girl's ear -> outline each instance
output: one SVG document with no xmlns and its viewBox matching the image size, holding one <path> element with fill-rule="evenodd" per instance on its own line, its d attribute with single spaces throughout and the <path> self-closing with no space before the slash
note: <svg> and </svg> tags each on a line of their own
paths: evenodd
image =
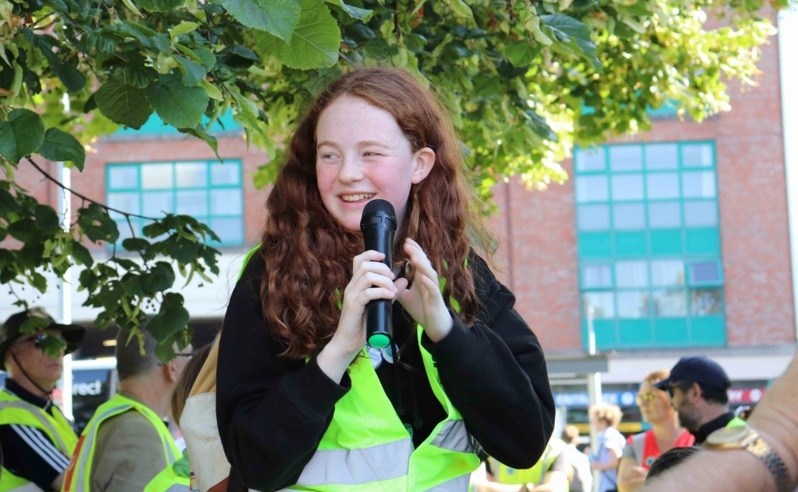
<svg viewBox="0 0 798 492">
<path fill-rule="evenodd" d="M 430 147 L 425 147 L 415 152 L 413 158 L 415 166 L 411 180 L 412 184 L 417 184 L 423 181 L 428 176 L 436 162 L 436 154 Z"/>
</svg>

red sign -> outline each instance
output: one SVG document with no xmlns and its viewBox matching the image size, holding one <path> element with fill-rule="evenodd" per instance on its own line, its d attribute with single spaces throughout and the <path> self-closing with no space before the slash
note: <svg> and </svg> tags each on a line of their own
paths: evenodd
<svg viewBox="0 0 798 492">
<path fill-rule="evenodd" d="M 729 402 L 734 404 L 745 403 L 757 403 L 761 398 L 765 392 L 765 388 L 732 388 L 728 390 Z"/>
</svg>

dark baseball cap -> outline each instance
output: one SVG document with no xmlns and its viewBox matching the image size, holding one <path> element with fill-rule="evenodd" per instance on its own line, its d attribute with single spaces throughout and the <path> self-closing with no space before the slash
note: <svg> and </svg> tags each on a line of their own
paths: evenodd
<svg viewBox="0 0 798 492">
<path fill-rule="evenodd" d="M 14 342 L 25 334 L 21 330 L 23 324 L 31 318 L 41 318 L 47 323 L 40 327 L 39 330 L 61 330 L 61 336 L 66 340 L 67 346 L 64 353 L 70 353 L 76 351 L 82 342 L 85 334 L 85 328 L 79 325 L 69 324 L 58 324 L 42 307 L 35 307 L 28 310 L 19 312 L 11 315 L 5 322 L 0 330 L 0 369 L 5 371 L 5 355 L 8 349 Z"/>
<path fill-rule="evenodd" d="M 682 357 L 671 369 L 669 377 L 658 382 L 654 386 L 663 390 L 667 390 L 670 384 L 682 381 L 695 382 L 705 386 L 723 390 L 727 390 L 731 384 L 729 379 L 723 368 L 715 362 L 703 356 L 695 356 L 693 357 Z"/>
</svg>

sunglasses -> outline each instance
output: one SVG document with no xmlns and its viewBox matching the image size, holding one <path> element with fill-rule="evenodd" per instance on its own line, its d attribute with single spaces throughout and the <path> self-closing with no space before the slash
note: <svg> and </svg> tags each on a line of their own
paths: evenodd
<svg viewBox="0 0 798 492">
<path fill-rule="evenodd" d="M 645 402 L 649 402 L 649 403 L 653 401 L 657 398 L 657 394 L 652 391 L 642 393 L 638 393 L 635 399 L 637 405 L 640 406 Z"/>
<path fill-rule="evenodd" d="M 692 387 L 693 383 L 686 381 L 683 381 L 670 384 L 667 389 L 670 397 L 673 398 L 675 389 L 681 389 L 683 392 Z"/>
<path fill-rule="evenodd" d="M 19 343 L 26 343 L 32 341 L 35 347 L 41 350 L 45 344 L 45 340 L 54 338 L 60 342 L 63 346 L 67 346 L 67 341 L 62 337 L 57 335 L 49 334 L 39 334 L 28 337 L 22 338 Z"/>
</svg>

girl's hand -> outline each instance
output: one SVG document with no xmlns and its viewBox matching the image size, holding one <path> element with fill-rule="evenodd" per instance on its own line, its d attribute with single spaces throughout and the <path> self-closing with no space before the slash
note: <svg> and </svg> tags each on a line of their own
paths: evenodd
<svg viewBox="0 0 798 492">
<path fill-rule="evenodd" d="M 427 335 L 435 343 L 446 336 L 454 324 L 440 291 L 438 274 L 433 268 L 423 249 L 414 240 L 407 238 L 403 246 L 404 251 L 408 256 L 414 269 L 412 285 L 408 289 L 408 280 L 403 278 L 395 282 L 398 292 L 397 299 L 418 324 L 422 325 Z"/>
<path fill-rule="evenodd" d="M 381 262 L 385 258 L 384 254 L 371 250 L 357 255 L 353 261 L 353 276 L 344 291 L 341 315 L 337 328 L 332 338 L 319 355 L 319 364 L 326 373 L 335 379 L 339 372 L 342 377 L 343 372 L 366 343 L 365 332 L 365 307 L 369 301 L 377 299 L 395 300 L 398 290 L 393 281 L 395 276 L 388 266 Z"/>
</svg>

